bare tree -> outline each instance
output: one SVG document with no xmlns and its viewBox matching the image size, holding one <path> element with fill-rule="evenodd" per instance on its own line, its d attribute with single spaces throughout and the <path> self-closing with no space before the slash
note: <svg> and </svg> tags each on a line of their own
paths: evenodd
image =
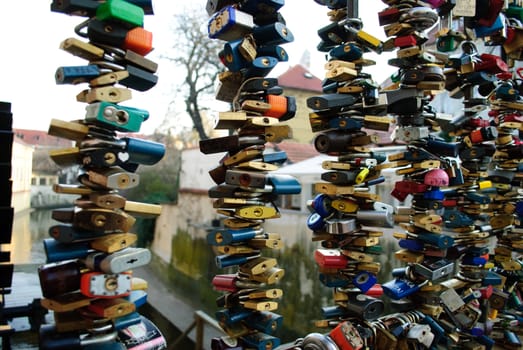
<svg viewBox="0 0 523 350">
<path fill-rule="evenodd" d="M 172 52 L 162 57 L 173 63 L 176 67 L 185 71 L 185 78 L 183 84 L 178 89 L 184 96 L 186 111 L 191 118 L 195 129 L 202 140 L 208 138 L 201 115 L 208 107 L 201 104 L 202 97 L 213 92 L 214 83 L 219 73 L 224 68 L 218 57 L 218 53 L 223 47 L 223 42 L 208 38 L 207 28 L 208 16 L 203 7 L 196 9 L 188 9 L 179 14 L 174 15 L 173 42 Z"/>
</svg>

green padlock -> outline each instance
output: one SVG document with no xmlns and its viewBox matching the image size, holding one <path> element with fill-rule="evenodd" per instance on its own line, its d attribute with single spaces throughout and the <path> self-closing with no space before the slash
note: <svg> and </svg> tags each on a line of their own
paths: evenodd
<svg viewBox="0 0 523 350">
<path fill-rule="evenodd" d="M 520 21 L 523 21 L 523 7 L 516 6 L 512 5 L 510 5 L 506 8 L 505 13 L 505 15 L 509 18 L 514 18 Z"/>
<path fill-rule="evenodd" d="M 466 39 L 465 35 L 459 32 L 452 30 L 448 30 L 446 34 L 439 36 L 436 41 L 436 46 L 438 51 L 443 52 L 448 52 L 455 51 L 460 43 Z"/>
<path fill-rule="evenodd" d="M 109 129 L 124 132 L 139 132 L 142 123 L 147 120 L 149 116 L 149 112 L 145 110 L 137 108 L 123 106 L 107 102 L 90 103 L 86 108 L 86 113 L 85 120 L 90 123 L 98 124 Z"/>
<path fill-rule="evenodd" d="M 118 22 L 130 28 L 139 27 L 143 27 L 144 21 L 144 10 L 140 7 L 124 0 L 108 0 L 104 3 L 100 4 L 96 12 L 96 18 L 101 21 L 113 21 Z"/>
</svg>

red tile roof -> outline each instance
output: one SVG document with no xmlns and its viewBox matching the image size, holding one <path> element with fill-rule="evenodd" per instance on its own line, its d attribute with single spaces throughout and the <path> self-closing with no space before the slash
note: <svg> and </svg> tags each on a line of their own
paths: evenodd
<svg viewBox="0 0 523 350">
<path fill-rule="evenodd" d="M 292 164 L 311 158 L 315 157 L 319 155 L 319 153 L 312 144 L 307 144 L 288 141 L 284 141 L 276 144 L 271 144 L 275 151 L 285 151 L 287 155 L 288 162 Z"/>
<path fill-rule="evenodd" d="M 311 73 L 303 66 L 299 64 L 289 68 L 285 73 L 281 74 L 278 78 L 278 85 L 282 87 L 293 88 L 307 91 L 318 92 L 322 92 L 322 80 L 316 77 Z"/>
<path fill-rule="evenodd" d="M 58 148 L 67 147 L 71 147 L 73 141 L 49 135 L 46 131 L 23 129 L 17 129 L 13 129 L 14 134 L 22 140 L 27 144 L 32 145 L 38 147 L 54 147 Z"/>
</svg>

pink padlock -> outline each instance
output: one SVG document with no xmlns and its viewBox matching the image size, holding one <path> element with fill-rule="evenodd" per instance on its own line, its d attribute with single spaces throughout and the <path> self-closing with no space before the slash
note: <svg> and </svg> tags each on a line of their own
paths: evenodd
<svg viewBox="0 0 523 350">
<path fill-rule="evenodd" d="M 443 170 L 438 168 L 437 169 L 433 169 L 426 173 L 424 179 L 424 184 L 431 186 L 435 186 L 439 187 L 444 186 L 448 186 L 449 184 L 449 177 L 447 173 Z"/>
</svg>

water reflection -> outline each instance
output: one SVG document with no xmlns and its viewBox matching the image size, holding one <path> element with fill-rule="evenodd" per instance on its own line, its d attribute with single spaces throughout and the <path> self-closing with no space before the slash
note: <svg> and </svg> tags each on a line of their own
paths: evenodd
<svg viewBox="0 0 523 350">
<path fill-rule="evenodd" d="M 44 264 L 46 259 L 43 249 L 43 239 L 49 238 L 48 228 L 57 223 L 51 216 L 52 209 L 40 209 L 38 210 L 27 210 L 16 214 L 13 221 L 13 230 L 11 244 L 7 246 L 11 253 L 11 262 L 16 265 L 31 264 Z"/>
<path fill-rule="evenodd" d="M 267 232 L 280 232 L 285 245 L 283 249 L 276 251 L 265 250 L 263 255 L 277 257 L 279 267 L 285 269 L 285 275 L 280 283 L 275 287 L 283 289 L 284 293 L 276 312 L 284 317 L 284 326 L 277 335 L 285 342 L 289 342 L 314 331 L 325 331 L 314 327 L 314 320 L 322 319 L 321 306 L 333 305 L 332 294 L 332 289 L 325 286 L 319 281 L 318 267 L 313 257 L 314 250 L 320 246 L 320 242 L 312 242 L 312 232 L 306 227 L 307 213 L 286 212 L 281 215 L 286 219 L 267 221 L 264 226 Z M 216 298 L 222 294 L 212 289 L 212 278 L 218 274 L 235 273 L 237 268 L 218 269 L 214 261 L 215 255 L 211 248 L 203 238 L 195 238 L 185 231 L 179 229 L 172 239 L 172 260 L 169 266 L 164 266 L 162 275 L 167 278 L 174 291 L 196 308 L 202 309 L 213 316 L 219 308 L 216 304 Z M 375 261 L 381 263 L 381 270 L 377 279 L 382 283 L 390 280 L 392 269 L 399 267 L 402 263 L 393 258 L 393 254 L 398 248 L 396 241 L 392 236 L 393 229 L 384 229 L 384 234 L 380 241 L 384 253 L 375 257 Z M 386 297 L 382 300 L 387 303 Z"/>
</svg>

